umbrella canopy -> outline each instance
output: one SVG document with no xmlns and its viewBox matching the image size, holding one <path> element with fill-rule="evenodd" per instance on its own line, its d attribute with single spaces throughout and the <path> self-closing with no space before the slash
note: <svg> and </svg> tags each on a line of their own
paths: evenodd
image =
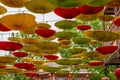
<svg viewBox="0 0 120 80">
<path fill-rule="evenodd" d="M 0 2 L 7 6 L 15 8 L 19 8 L 24 7 L 24 4 L 28 1 L 30 0 L 0 0 Z"/>
<path fill-rule="evenodd" d="M 57 60 L 59 57 L 57 55 L 47 54 L 43 56 L 45 57 L 45 58 L 49 60 Z"/>
<path fill-rule="evenodd" d="M 87 5 L 83 5 L 83 6 L 78 7 L 78 10 L 80 10 L 80 13 L 83 14 L 87 15 L 94 14 L 98 13 L 104 9 L 104 6 L 101 6 L 95 7 Z"/>
<path fill-rule="evenodd" d="M 91 29 L 91 26 L 90 25 L 82 24 L 80 25 L 79 25 L 76 27 L 77 29 L 82 31 Z"/>
<path fill-rule="evenodd" d="M 92 66 L 99 66 L 104 64 L 104 61 L 90 61 L 88 64 Z"/>
<path fill-rule="evenodd" d="M 30 63 L 15 63 L 14 66 L 18 68 L 24 69 L 28 69 L 34 67 L 34 65 Z"/>
<path fill-rule="evenodd" d="M 0 15 L 6 13 L 7 11 L 7 9 L 5 7 L 1 6 L 0 7 Z"/>
<path fill-rule="evenodd" d="M 48 13 L 54 10 L 55 8 L 56 7 L 47 2 L 47 0 L 32 0 L 25 3 L 25 8 L 26 8 L 30 11 L 34 13 L 38 13 L 43 14 Z"/>
<path fill-rule="evenodd" d="M 114 51 L 118 49 L 118 47 L 116 46 L 102 46 L 97 48 L 96 47 L 96 51 L 100 52 L 102 54 L 110 54 L 114 52 Z"/>
<path fill-rule="evenodd" d="M 48 2 L 54 5 L 61 7 L 68 8 L 77 7 L 87 3 L 88 0 L 74 0 L 76 1 L 72 0 L 63 0 L 65 1 L 61 0 L 48 0 Z"/>
<path fill-rule="evenodd" d="M 80 10 L 77 8 L 65 8 L 57 7 L 56 9 L 55 7 L 54 13 L 59 16 L 66 19 L 71 19 L 79 15 L 80 14 Z"/>
<path fill-rule="evenodd" d="M 4 41 L 0 41 L 0 50 L 11 51 L 13 51 L 21 49 L 23 46 L 22 44 L 16 42 Z"/>
<path fill-rule="evenodd" d="M 77 22 L 70 20 L 61 20 L 63 21 L 59 21 L 55 23 L 55 25 L 57 28 L 64 29 L 71 29 L 77 26 L 79 24 Z"/>
<path fill-rule="evenodd" d="M 56 31 L 51 29 L 38 29 L 34 32 L 37 32 L 35 33 L 44 38 L 49 38 L 55 35 Z"/>
<path fill-rule="evenodd" d="M 31 28 L 32 28 L 36 25 L 35 16 L 31 14 L 25 13 L 19 13 L 15 14 L 11 14 L 4 16 L 1 18 L 0 19 L 0 23 L 13 30 L 25 30 Z"/>
<path fill-rule="evenodd" d="M 28 56 L 28 53 L 26 52 L 13 52 L 13 55 L 16 57 L 24 57 Z"/>
</svg>

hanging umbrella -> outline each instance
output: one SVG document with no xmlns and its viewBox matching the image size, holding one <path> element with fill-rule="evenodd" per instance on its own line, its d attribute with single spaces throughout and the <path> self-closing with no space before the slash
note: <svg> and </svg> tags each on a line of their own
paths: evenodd
<svg viewBox="0 0 120 80">
<path fill-rule="evenodd" d="M 34 64 L 41 65 L 45 63 L 45 61 L 41 60 L 34 60 L 32 63 Z"/>
<path fill-rule="evenodd" d="M 1 6 L 0 7 L 0 15 L 6 13 L 7 11 L 7 9 L 5 7 Z"/>
<path fill-rule="evenodd" d="M 21 42 L 22 42 L 26 44 L 35 44 L 40 43 L 40 40 L 36 38 L 23 38 Z"/>
<path fill-rule="evenodd" d="M 25 8 L 26 8 L 30 11 L 34 13 L 38 13 L 43 14 L 48 13 L 54 10 L 55 8 L 56 7 L 47 2 L 47 0 L 32 0 L 25 3 Z"/>
<path fill-rule="evenodd" d="M 103 6 L 112 0 L 88 0 L 88 3 L 87 4 L 91 6 Z"/>
<path fill-rule="evenodd" d="M 28 1 L 30 0 L 0 0 L 0 2 L 9 7 L 18 8 L 24 7 L 24 4 Z"/>
<path fill-rule="evenodd" d="M 11 29 L 16 30 L 26 30 L 30 28 L 32 28 L 36 25 L 35 16 L 31 14 L 25 13 L 18 13 L 16 14 L 11 14 L 4 16 L 1 18 L 0 19 L 0 23 Z"/>
<path fill-rule="evenodd" d="M 74 47 L 69 50 L 74 54 L 78 54 L 84 52 L 88 51 L 87 50 L 87 49 L 79 47 Z"/>
<path fill-rule="evenodd" d="M 114 17 L 110 15 L 102 15 L 104 16 L 99 16 L 98 19 L 102 21 L 110 21 L 114 20 L 115 17 Z"/>
<path fill-rule="evenodd" d="M 35 27 L 38 29 L 47 29 L 51 28 L 51 25 L 47 23 L 37 23 Z"/>
<path fill-rule="evenodd" d="M 7 27 L 0 23 L 0 31 L 4 32 L 9 31 L 11 31 L 11 29 L 7 28 Z"/>
<path fill-rule="evenodd" d="M 70 20 L 61 20 L 63 21 L 59 21 L 55 23 L 55 25 L 57 28 L 64 29 L 71 29 L 77 26 L 79 24 L 77 22 Z"/>
<path fill-rule="evenodd" d="M 57 64 L 64 65 L 75 65 L 81 63 L 81 59 L 77 58 L 68 58 L 70 59 L 66 58 L 61 58 L 63 59 L 59 59 L 55 61 Z"/>
<path fill-rule="evenodd" d="M 88 38 L 84 38 L 76 37 L 72 39 L 73 43 L 78 44 L 86 44 L 90 42 L 92 40 Z"/>
<path fill-rule="evenodd" d="M 42 69 L 47 72 L 55 72 L 59 70 L 59 68 L 55 67 L 45 66 L 41 66 Z"/>
<path fill-rule="evenodd" d="M 24 73 L 25 71 L 25 70 L 17 68 L 11 67 L 7 67 L 9 68 L 5 68 L 4 71 L 8 73 L 12 73 L 17 74 Z"/>
<path fill-rule="evenodd" d="M 76 1 L 72 0 L 63 0 L 65 1 L 61 0 L 48 0 L 48 2 L 52 4 L 57 6 L 66 8 L 77 7 L 87 3 L 88 0 L 74 0 Z"/>
<path fill-rule="evenodd" d="M 26 52 L 13 52 L 12 54 L 16 57 L 24 57 L 28 56 L 28 53 Z"/>
<path fill-rule="evenodd" d="M 78 7 L 78 10 L 80 10 L 80 13 L 86 15 L 94 14 L 98 13 L 104 9 L 104 6 L 92 7 L 94 6 L 85 5 L 81 5 L 83 6 Z"/>
<path fill-rule="evenodd" d="M 56 60 L 60 57 L 59 56 L 50 54 L 45 54 L 47 55 L 43 55 L 45 56 L 43 57 L 49 60 Z"/>
<path fill-rule="evenodd" d="M 104 6 L 109 7 L 120 7 L 120 0 L 110 0 L 110 2 L 109 2 Z"/>
<path fill-rule="evenodd" d="M 75 37 L 75 33 L 74 32 L 70 32 L 66 31 L 68 32 L 64 31 L 59 31 L 61 32 L 56 32 L 55 36 L 58 38 L 65 39 L 71 39 L 74 35 Z"/>
<path fill-rule="evenodd" d="M 100 52 L 100 53 L 105 55 L 106 54 L 110 54 L 117 50 L 119 48 L 116 46 L 102 46 L 97 48 L 96 47 L 96 51 Z"/>
<path fill-rule="evenodd" d="M 56 31 L 51 29 L 38 29 L 34 32 L 37 32 L 35 33 L 44 38 L 49 38 L 55 35 Z"/>
<path fill-rule="evenodd" d="M 77 29 L 82 31 L 91 29 L 91 26 L 90 25 L 82 24 L 80 25 L 79 25 L 76 27 Z"/>
<path fill-rule="evenodd" d="M 31 27 L 27 29 L 19 30 L 21 33 L 26 34 L 34 34 L 36 29 L 35 26 L 31 26 Z"/>
<path fill-rule="evenodd" d="M 41 52 L 41 49 L 37 48 L 34 44 L 30 44 L 28 45 L 24 45 L 22 49 L 23 50 L 27 52 Z"/>
<path fill-rule="evenodd" d="M 94 31 L 88 36 L 91 38 L 96 40 L 105 42 L 109 41 L 113 41 L 114 40 L 119 39 L 119 34 L 113 32 L 99 31 Z"/>
<path fill-rule="evenodd" d="M 33 62 L 34 60 L 34 59 L 29 57 L 26 57 L 22 58 L 22 61 L 25 62 Z"/>
<path fill-rule="evenodd" d="M 39 73 L 35 72 L 25 72 L 25 74 L 24 75 L 32 77 L 39 76 Z"/>
<path fill-rule="evenodd" d="M 34 67 L 34 65 L 30 63 L 15 63 L 14 66 L 21 69 L 28 69 Z"/>
<path fill-rule="evenodd" d="M 120 25 L 119 21 L 120 23 L 120 17 L 119 16 L 115 18 L 113 22 L 115 25 L 119 27 Z"/>
<path fill-rule="evenodd" d="M 17 43 L 21 42 L 22 38 L 18 37 L 8 37 L 8 40 L 14 42 L 19 42 Z"/>
<path fill-rule="evenodd" d="M 82 14 L 78 15 L 75 19 L 83 21 L 91 21 L 97 19 L 99 15 L 100 16 L 103 15 L 103 12 L 100 12 L 96 14 L 86 15 Z"/>
<path fill-rule="evenodd" d="M 36 44 L 36 47 L 40 49 L 46 54 L 53 54 L 57 52 L 58 52 L 58 47 L 61 45 L 59 43 L 55 42 L 41 42 L 38 44 Z"/>
<path fill-rule="evenodd" d="M 65 8 L 57 7 L 56 9 L 55 7 L 54 13 L 59 16 L 66 19 L 71 19 L 79 15 L 80 14 L 80 10 L 77 8 Z"/>
<path fill-rule="evenodd" d="M 15 62 L 17 58 L 8 56 L 0 56 L 0 63 L 14 63 Z"/>
<path fill-rule="evenodd" d="M 0 50 L 13 51 L 21 49 L 23 46 L 22 44 L 16 42 L 4 41 L 0 41 Z"/>
<path fill-rule="evenodd" d="M 92 66 L 99 66 L 104 64 L 104 61 L 96 61 L 92 60 L 94 61 L 90 61 L 88 64 Z"/>
</svg>

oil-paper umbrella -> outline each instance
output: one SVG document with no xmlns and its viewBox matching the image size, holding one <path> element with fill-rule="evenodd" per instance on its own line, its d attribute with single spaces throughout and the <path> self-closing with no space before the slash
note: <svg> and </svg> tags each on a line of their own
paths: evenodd
<svg viewBox="0 0 120 80">
<path fill-rule="evenodd" d="M 0 15 L 6 13 L 7 11 L 7 9 L 5 7 L 1 6 L 0 7 Z"/>
<path fill-rule="evenodd" d="M 19 13 L 15 14 L 11 14 L 4 16 L 1 18 L 0 19 L 0 23 L 13 30 L 26 30 L 30 28 L 32 28 L 36 25 L 35 16 L 31 14 L 25 13 Z"/>
<path fill-rule="evenodd" d="M 15 8 L 19 8 L 24 7 L 24 3 L 25 3 L 30 0 L 0 0 L 0 2 L 7 6 Z"/>
<path fill-rule="evenodd" d="M 57 7 L 56 9 L 55 7 L 54 13 L 59 16 L 66 19 L 71 19 L 79 15 L 80 14 L 80 10 L 77 8 L 65 8 Z"/>
<path fill-rule="evenodd" d="M 47 0 L 32 0 L 25 3 L 25 8 L 26 8 L 30 11 L 34 13 L 38 13 L 43 14 L 48 13 L 54 10 L 55 8 L 56 7 L 47 2 Z"/>
</svg>

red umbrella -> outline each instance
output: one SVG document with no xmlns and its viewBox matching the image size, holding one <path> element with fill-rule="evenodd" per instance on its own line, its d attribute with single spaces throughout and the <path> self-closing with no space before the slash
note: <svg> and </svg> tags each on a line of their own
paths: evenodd
<svg viewBox="0 0 120 80">
<path fill-rule="evenodd" d="M 92 61 L 88 63 L 89 65 L 94 66 L 98 66 L 104 64 L 104 61 Z"/>
<path fill-rule="evenodd" d="M 40 36 L 46 38 L 52 37 L 56 32 L 55 30 L 49 29 L 37 29 L 35 32 Z"/>
<path fill-rule="evenodd" d="M 4 31 L 10 31 L 12 29 L 7 28 L 7 27 L 0 23 L 0 31 L 6 32 Z"/>
<path fill-rule="evenodd" d="M 80 14 L 80 10 L 79 10 L 76 8 L 65 8 L 57 7 L 54 11 L 54 13 L 63 18 L 70 19 L 75 17 L 79 15 Z"/>
<path fill-rule="evenodd" d="M 24 46 L 23 45 L 19 43 L 15 42 L 4 41 L 0 41 L 0 50 L 13 51 L 20 49 Z"/>
<path fill-rule="evenodd" d="M 30 63 L 17 63 L 13 65 L 15 66 L 15 67 L 23 69 L 29 69 L 33 67 L 34 67 L 34 65 Z"/>
<path fill-rule="evenodd" d="M 90 15 L 91 14 L 95 14 L 103 10 L 104 8 L 104 6 L 95 7 L 86 5 L 84 5 L 77 8 L 80 10 L 81 14 Z"/>
<path fill-rule="evenodd" d="M 39 73 L 35 72 L 26 72 L 25 75 L 27 76 L 36 77 L 34 76 L 39 76 Z"/>
<path fill-rule="evenodd" d="M 114 52 L 118 47 L 116 46 L 104 46 L 96 48 L 96 51 L 100 52 L 102 54 L 109 54 Z"/>
<path fill-rule="evenodd" d="M 120 17 L 118 17 L 113 21 L 116 26 L 120 27 Z"/>
<path fill-rule="evenodd" d="M 53 60 L 57 60 L 59 57 L 56 55 L 49 54 L 44 56 L 46 59 Z"/>
<path fill-rule="evenodd" d="M 28 56 L 28 53 L 24 52 L 13 52 L 13 55 L 16 57 L 24 57 Z"/>
<path fill-rule="evenodd" d="M 87 30 L 92 28 L 90 27 L 92 26 L 83 24 L 76 27 L 78 28 L 76 29 L 81 30 Z"/>
</svg>

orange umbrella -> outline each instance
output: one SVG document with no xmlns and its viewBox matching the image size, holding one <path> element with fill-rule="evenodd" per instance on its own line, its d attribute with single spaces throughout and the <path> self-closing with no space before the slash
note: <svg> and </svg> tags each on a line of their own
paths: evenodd
<svg viewBox="0 0 120 80">
<path fill-rule="evenodd" d="M 0 6 L 0 15 L 6 13 L 7 11 L 7 9 L 2 6 Z"/>
<path fill-rule="evenodd" d="M 24 7 L 24 3 L 25 3 L 30 0 L 0 0 L 0 2 L 7 6 L 15 8 L 19 8 Z"/>
<path fill-rule="evenodd" d="M 0 19 L 0 23 L 11 29 L 16 30 L 26 30 L 30 28 L 32 28 L 36 25 L 35 16 L 31 14 L 25 13 L 18 13 L 16 14 L 11 14 L 4 16 L 1 18 Z"/>
</svg>

